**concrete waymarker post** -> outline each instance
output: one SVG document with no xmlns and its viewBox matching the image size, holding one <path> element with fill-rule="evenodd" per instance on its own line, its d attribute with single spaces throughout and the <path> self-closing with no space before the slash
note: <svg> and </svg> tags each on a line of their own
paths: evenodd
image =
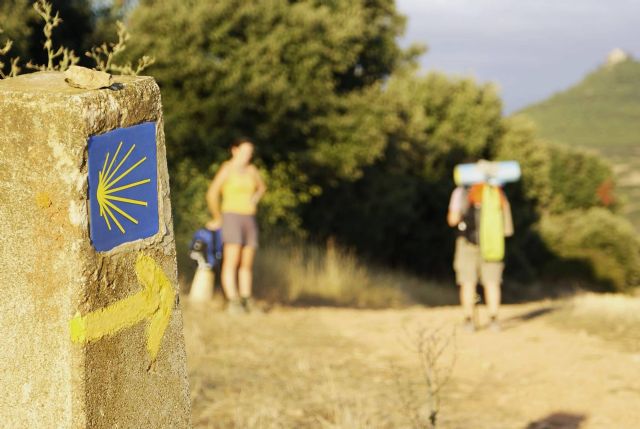
<svg viewBox="0 0 640 429">
<path fill-rule="evenodd" d="M 0 426 L 10 428 L 190 428 L 190 407 L 181 314 L 178 306 L 176 260 L 170 207 L 160 93 L 152 77 L 117 77 L 111 89 L 85 90 L 69 87 L 62 73 L 41 72 L 0 81 Z"/>
</svg>

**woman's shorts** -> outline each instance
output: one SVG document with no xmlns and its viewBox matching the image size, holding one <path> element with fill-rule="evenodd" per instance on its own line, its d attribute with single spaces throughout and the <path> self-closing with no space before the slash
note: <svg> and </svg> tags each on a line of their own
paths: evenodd
<svg viewBox="0 0 640 429">
<path fill-rule="evenodd" d="M 504 267 L 504 262 L 489 262 L 482 260 L 481 254 L 479 246 L 470 242 L 465 237 L 457 237 L 456 244 L 454 262 L 454 268 L 456 275 L 456 281 L 458 285 L 467 284 L 477 284 L 479 280 L 482 285 L 493 284 L 500 284 L 502 281 L 502 275 Z"/>
<path fill-rule="evenodd" d="M 222 239 L 224 244 L 238 244 L 242 246 L 258 247 L 258 229 L 255 216 L 251 215 L 246 215 L 234 213 L 222 213 Z"/>
</svg>

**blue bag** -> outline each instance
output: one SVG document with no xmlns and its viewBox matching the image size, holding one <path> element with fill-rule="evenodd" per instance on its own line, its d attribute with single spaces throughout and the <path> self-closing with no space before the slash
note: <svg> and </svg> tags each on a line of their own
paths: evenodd
<svg viewBox="0 0 640 429">
<path fill-rule="evenodd" d="M 212 230 L 205 228 L 200 228 L 194 234 L 190 246 L 190 258 L 198 262 L 198 268 L 205 268 L 214 270 L 219 268 L 221 263 L 222 257 L 223 245 L 221 231 L 220 229 Z"/>
</svg>

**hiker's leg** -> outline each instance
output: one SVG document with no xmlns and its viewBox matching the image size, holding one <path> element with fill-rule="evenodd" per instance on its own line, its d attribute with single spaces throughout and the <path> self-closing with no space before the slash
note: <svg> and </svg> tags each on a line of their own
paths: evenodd
<svg viewBox="0 0 640 429">
<path fill-rule="evenodd" d="M 252 294 L 252 277 L 254 259 L 256 248 L 249 246 L 244 246 L 241 252 L 239 272 L 238 272 L 240 296 L 243 298 L 249 298 Z"/>
<path fill-rule="evenodd" d="M 496 319 L 498 315 L 498 312 L 501 301 L 501 292 L 500 283 L 494 283 L 489 283 L 484 285 L 485 293 L 485 298 L 489 315 L 492 319 Z"/>
<path fill-rule="evenodd" d="M 479 252 L 476 245 L 471 244 L 463 237 L 458 237 L 456 241 L 456 246 L 454 258 L 454 268 L 456 276 L 456 281 L 460 288 L 460 300 L 463 310 L 464 316 L 467 321 L 473 320 L 476 297 L 476 289 L 478 281 L 478 263 L 479 259 L 478 256 Z"/>
<path fill-rule="evenodd" d="M 485 299 L 489 315 L 493 320 L 497 318 L 499 309 L 501 302 L 501 293 L 502 273 L 505 265 L 501 262 L 484 262 L 481 268 L 481 280 L 485 290 Z"/>
<path fill-rule="evenodd" d="M 477 286 L 475 282 L 469 282 L 460 284 L 460 300 L 464 315 L 466 320 L 473 320 L 473 316 L 476 297 L 476 286 Z"/>
<path fill-rule="evenodd" d="M 242 245 L 229 243 L 225 245 L 224 243 L 222 273 L 222 283 L 223 289 L 228 300 L 235 302 L 238 298 L 237 277 Z"/>
</svg>

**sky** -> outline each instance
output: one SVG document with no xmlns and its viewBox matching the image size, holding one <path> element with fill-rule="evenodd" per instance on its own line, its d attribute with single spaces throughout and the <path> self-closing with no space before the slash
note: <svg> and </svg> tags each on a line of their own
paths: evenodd
<svg viewBox="0 0 640 429">
<path fill-rule="evenodd" d="M 640 59 L 640 0 L 396 0 L 399 11 L 408 17 L 407 31 L 401 41 L 403 46 L 418 42 L 428 45 L 428 51 L 419 59 L 423 69 L 443 71 L 450 74 L 475 77 L 480 82 L 490 81 L 497 84 L 505 103 L 505 114 L 513 112 L 571 86 L 604 62 L 609 52 L 615 48 L 620 48 Z"/>
</svg>

